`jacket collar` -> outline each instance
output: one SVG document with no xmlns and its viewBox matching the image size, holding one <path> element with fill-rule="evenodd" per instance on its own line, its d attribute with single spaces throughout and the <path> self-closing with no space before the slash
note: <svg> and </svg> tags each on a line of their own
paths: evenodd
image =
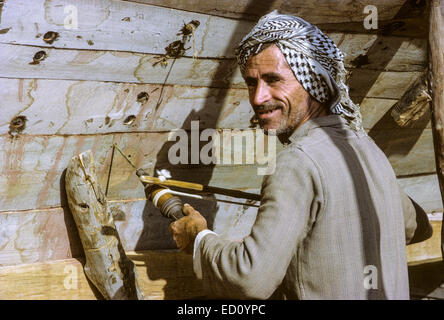
<svg viewBox="0 0 444 320">
<path fill-rule="evenodd" d="M 296 142 L 300 138 L 306 136 L 311 129 L 322 127 L 348 127 L 347 121 L 343 117 L 339 115 L 330 115 L 326 116 L 323 116 L 311 119 L 307 121 L 301 126 L 293 132 L 293 134 L 288 138 L 292 142 Z"/>
</svg>

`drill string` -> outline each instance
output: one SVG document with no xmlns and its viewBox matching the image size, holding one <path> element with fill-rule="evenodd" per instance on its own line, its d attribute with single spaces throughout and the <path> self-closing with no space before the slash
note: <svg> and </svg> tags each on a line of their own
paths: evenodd
<svg viewBox="0 0 444 320">
<path fill-rule="evenodd" d="M 111 175 L 111 171 L 112 169 L 114 156 L 115 150 L 116 145 L 114 143 L 112 147 L 112 152 L 111 156 L 110 165 L 107 178 L 107 181 L 105 195 L 107 198 L 108 192 L 110 179 Z"/>
<path fill-rule="evenodd" d="M 260 201 L 260 195 L 231 189 L 207 186 L 200 184 L 181 181 L 168 179 L 162 179 L 145 175 L 140 175 L 139 180 L 144 183 L 159 185 L 165 187 L 177 187 L 183 189 L 198 191 L 209 193 L 218 194 L 255 201 Z M 210 201 L 216 201 L 254 207 L 259 207 L 258 205 L 246 202 L 247 203 L 226 200 L 199 195 L 176 191 L 169 189 L 173 194 Z M 132 167 L 137 171 L 139 170 L 124 153 L 115 142 L 113 145 L 113 151 L 114 147 Z"/>
</svg>

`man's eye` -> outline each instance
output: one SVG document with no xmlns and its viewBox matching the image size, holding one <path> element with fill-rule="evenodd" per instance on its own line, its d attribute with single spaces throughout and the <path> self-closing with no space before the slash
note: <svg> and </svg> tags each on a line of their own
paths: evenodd
<svg viewBox="0 0 444 320">
<path fill-rule="evenodd" d="M 267 83 L 272 84 L 270 83 L 275 83 L 280 81 L 280 78 L 276 77 L 271 77 L 267 79 L 266 78 Z"/>
<path fill-rule="evenodd" d="M 257 84 L 257 82 L 252 80 L 249 81 L 248 79 L 246 82 L 246 85 L 249 87 L 255 87 Z"/>
</svg>

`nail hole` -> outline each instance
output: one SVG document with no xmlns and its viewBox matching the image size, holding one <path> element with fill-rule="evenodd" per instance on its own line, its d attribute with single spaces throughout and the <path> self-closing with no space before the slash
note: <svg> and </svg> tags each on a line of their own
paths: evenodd
<svg viewBox="0 0 444 320">
<path fill-rule="evenodd" d="M 132 115 L 128 116 L 124 121 L 125 126 L 126 125 L 130 125 L 135 121 L 136 117 L 137 116 Z"/>
<path fill-rule="evenodd" d="M 189 23 L 184 25 L 181 30 L 181 33 L 178 34 L 188 35 L 194 32 L 197 27 L 199 27 L 200 23 L 198 20 L 193 20 Z"/>
<path fill-rule="evenodd" d="M 82 203 L 78 205 L 83 209 L 88 209 L 89 207 L 89 205 L 85 203 Z"/>
<path fill-rule="evenodd" d="M 144 103 L 149 100 L 149 95 L 148 93 L 143 91 L 144 92 L 140 92 L 137 96 L 137 100 L 138 102 L 143 104 Z"/>
<path fill-rule="evenodd" d="M 49 44 L 51 44 L 58 39 L 59 35 L 59 33 L 53 31 L 49 31 L 45 33 L 43 37 L 43 41 L 44 41 Z"/>
<path fill-rule="evenodd" d="M 44 51 L 40 51 L 36 52 L 33 58 L 33 62 L 29 63 L 32 64 L 39 64 L 39 62 L 44 60 L 47 56 L 46 52 Z"/>
<path fill-rule="evenodd" d="M 25 129 L 26 125 L 27 118 L 24 116 L 19 116 L 15 117 L 11 120 L 9 128 L 9 133 L 14 136 L 15 135 L 20 133 Z"/>
</svg>

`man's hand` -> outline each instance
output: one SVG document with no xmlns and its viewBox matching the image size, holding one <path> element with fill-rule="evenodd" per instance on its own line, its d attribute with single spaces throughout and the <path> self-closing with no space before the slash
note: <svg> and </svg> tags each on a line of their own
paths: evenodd
<svg viewBox="0 0 444 320">
<path fill-rule="evenodd" d="M 183 213 L 186 216 L 170 224 L 169 230 L 170 230 L 177 245 L 180 249 L 189 254 L 193 254 L 193 250 L 194 242 L 195 238 L 199 232 L 207 228 L 207 223 L 205 218 L 197 211 L 193 207 L 188 204 L 184 204 Z"/>
</svg>

